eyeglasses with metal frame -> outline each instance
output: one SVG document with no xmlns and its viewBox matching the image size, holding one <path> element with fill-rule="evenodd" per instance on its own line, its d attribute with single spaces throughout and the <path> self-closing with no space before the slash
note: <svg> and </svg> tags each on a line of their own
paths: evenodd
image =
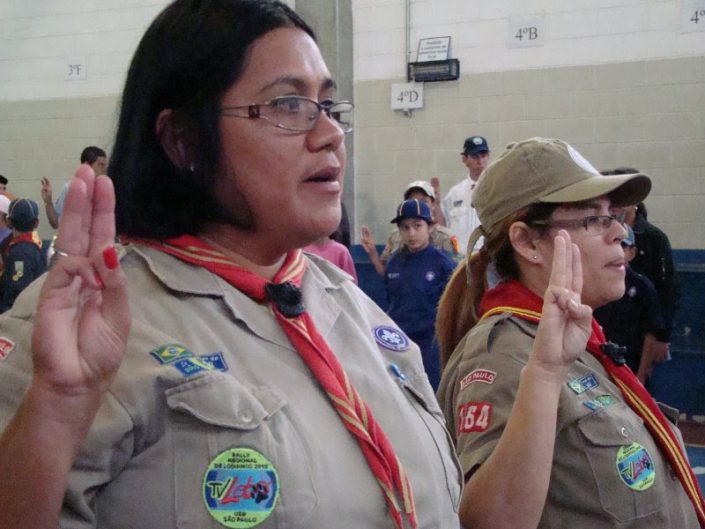
<svg viewBox="0 0 705 529">
<path fill-rule="evenodd" d="M 349 101 L 341 101 L 337 102 L 330 100 L 319 102 L 303 96 L 290 95 L 273 98 L 265 103 L 233 106 L 226 106 L 221 108 L 221 115 L 231 117 L 238 117 L 252 119 L 264 119 L 275 127 L 291 131 L 302 132 L 310 131 L 317 125 L 322 113 L 336 122 L 344 133 L 352 132 L 353 128 L 353 114 L 354 104 Z M 234 112 L 246 108 L 247 114 L 241 114 Z"/>
<path fill-rule="evenodd" d="M 625 215 L 623 212 L 615 215 L 593 215 L 578 219 L 558 219 L 539 221 L 540 220 L 530 222 L 531 225 L 545 226 L 552 228 L 557 228 L 576 229 L 582 227 L 586 230 L 589 235 L 600 235 L 606 232 L 616 220 L 619 224 L 624 224 Z"/>
</svg>

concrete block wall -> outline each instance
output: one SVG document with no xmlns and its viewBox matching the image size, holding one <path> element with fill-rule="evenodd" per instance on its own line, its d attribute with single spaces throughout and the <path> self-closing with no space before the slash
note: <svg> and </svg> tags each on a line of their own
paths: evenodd
<svg viewBox="0 0 705 529">
<path fill-rule="evenodd" d="M 464 138 L 472 134 L 485 134 L 497 154 L 506 143 L 538 135 L 559 137 L 572 143 L 599 168 L 630 164 L 650 173 L 656 186 L 647 202 L 652 220 L 664 228 L 676 248 L 705 249 L 705 225 L 698 213 L 705 205 L 705 20 L 688 24 L 687 6 L 705 10 L 705 0 L 686 1 L 648 0 L 578 0 L 566 3 L 559 0 L 484 2 L 476 0 L 357 0 L 353 5 L 356 109 L 356 239 L 363 223 L 371 226 L 379 242 L 389 233 L 388 221 L 408 181 L 439 175 L 445 191 L 467 174 L 458 157 Z M 419 38 L 451 36 L 450 56 L 460 60 L 461 78 L 457 81 L 424 84 L 425 107 L 409 116 L 390 110 L 390 84 L 406 81 L 406 62 L 415 60 Z M 509 48 L 509 19 L 543 16 L 544 46 L 525 48 Z M 409 54 L 405 54 L 407 12 L 409 20 Z"/>
<path fill-rule="evenodd" d="M 499 154 L 507 143 L 539 135 L 561 138 L 571 143 L 598 168 L 609 168 L 620 165 L 635 166 L 653 177 L 654 187 L 647 203 L 651 219 L 667 232 L 675 248 L 705 249 L 705 117 L 705 56 L 682 58 L 498 72 L 487 72 L 463 76 L 457 81 L 424 84 L 425 107 L 408 116 L 390 109 L 390 85 L 406 79 L 372 80 L 356 82 L 356 176 L 357 238 L 362 224 L 370 225 L 378 241 L 383 242 L 390 230 L 389 221 L 407 183 L 413 180 L 439 176 L 445 191 L 467 175 L 459 155 L 464 138 L 475 133 L 486 136 L 495 154 Z"/>
</svg>

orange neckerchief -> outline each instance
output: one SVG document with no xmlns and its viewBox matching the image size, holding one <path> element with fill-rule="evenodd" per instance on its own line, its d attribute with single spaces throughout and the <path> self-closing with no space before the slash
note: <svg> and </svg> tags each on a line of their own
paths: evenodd
<svg viewBox="0 0 705 529">
<path fill-rule="evenodd" d="M 174 256 L 184 261 L 201 266 L 220 277 L 239 290 L 258 302 L 270 301 L 276 319 L 301 357 L 326 393 L 344 425 L 355 438 L 383 492 L 396 528 L 403 529 L 402 516 L 405 514 L 412 528 L 417 528 L 417 522 L 412 490 L 406 473 L 385 433 L 375 419 L 368 405 L 357 392 L 336 356 L 319 333 L 303 305 L 299 288 L 306 269 L 306 261 L 301 250 L 291 251 L 272 282 L 237 265 L 225 255 L 199 238 L 187 234 L 160 242 L 152 240 L 138 240 L 134 241 Z M 395 489 L 404 503 L 401 509 L 395 494 Z"/>
<path fill-rule="evenodd" d="M 36 245 L 40 250 L 42 247 L 42 243 L 36 234 L 36 232 L 21 232 L 13 235 L 11 240 L 9 243 L 9 247 L 13 246 L 18 243 L 23 242 L 29 242 Z"/>
<path fill-rule="evenodd" d="M 592 324 L 592 334 L 589 339 L 586 348 L 603 366 L 612 380 L 619 388 L 625 400 L 635 413 L 642 418 L 661 449 L 671 464 L 695 509 L 701 528 L 705 528 L 705 503 L 699 484 L 677 439 L 666 419 L 654 400 L 631 370 L 626 364 L 617 365 L 600 347 L 606 342 L 602 329 L 593 317 Z M 541 298 L 517 281 L 513 280 L 500 283 L 497 287 L 486 292 L 480 303 L 481 320 L 498 313 L 510 313 L 519 318 L 534 322 L 540 322 L 543 302 Z"/>
</svg>

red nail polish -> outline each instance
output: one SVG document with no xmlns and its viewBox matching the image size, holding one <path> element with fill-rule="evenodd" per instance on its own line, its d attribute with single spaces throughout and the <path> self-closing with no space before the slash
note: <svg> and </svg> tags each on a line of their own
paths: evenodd
<svg viewBox="0 0 705 529">
<path fill-rule="evenodd" d="M 97 271 L 95 272 L 94 273 L 94 277 L 98 285 L 99 285 L 100 289 L 104 290 L 105 289 L 105 285 L 101 277 L 98 273 Z"/>
<path fill-rule="evenodd" d="M 119 264 L 119 260 L 118 257 L 117 252 L 114 246 L 110 246 L 105 249 L 102 254 L 103 258 L 105 264 L 108 269 L 113 270 L 117 268 Z"/>
</svg>

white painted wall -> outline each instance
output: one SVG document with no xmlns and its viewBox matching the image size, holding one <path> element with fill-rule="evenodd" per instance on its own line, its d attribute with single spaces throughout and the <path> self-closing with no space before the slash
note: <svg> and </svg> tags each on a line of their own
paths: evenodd
<svg viewBox="0 0 705 529">
<path fill-rule="evenodd" d="M 705 0 L 410 0 L 411 33 L 410 60 L 415 61 L 418 39 L 451 35 L 451 57 L 459 59 L 461 74 L 608 63 L 695 56 L 705 54 L 705 20 L 687 25 L 684 15 L 695 10 L 705 10 Z M 400 78 L 406 76 L 405 44 L 406 0 L 353 0 L 355 77 L 357 81 Z M 545 18 L 545 44 L 540 47 L 512 49 L 507 47 L 508 17 L 525 17 L 543 14 Z"/>
<path fill-rule="evenodd" d="M 100 96 L 117 94 L 121 90 L 130 59 L 145 29 L 158 12 L 167 4 L 167 0 L 0 0 L 0 34 L 4 40 L 0 48 L 0 101 L 11 101 Z M 86 80 L 65 81 L 68 61 L 72 56 L 85 58 Z"/>
<path fill-rule="evenodd" d="M 451 35 L 451 56 L 460 60 L 462 74 L 497 71 L 694 56 L 705 54 L 705 31 L 683 32 L 685 6 L 705 7 L 705 0 L 431 0 L 411 0 L 411 60 L 414 60 L 419 38 Z M 119 93 L 131 55 L 146 27 L 169 0 L 0 0 L 0 101 L 113 95 Z M 388 79 L 405 77 L 405 0 L 353 0 L 355 80 Z M 540 47 L 509 49 L 506 44 L 508 18 L 543 14 L 546 22 L 545 45 Z M 86 80 L 66 81 L 67 58 L 85 57 Z"/>
<path fill-rule="evenodd" d="M 131 58 L 144 31 L 159 12 L 168 4 L 170 0 L 0 0 L 0 101 L 39 100 L 57 98 L 79 98 L 120 94 Z M 85 80 L 66 81 L 68 58 L 84 57 L 87 75 Z M 294 1 L 285 2 L 293 6 Z"/>
</svg>

